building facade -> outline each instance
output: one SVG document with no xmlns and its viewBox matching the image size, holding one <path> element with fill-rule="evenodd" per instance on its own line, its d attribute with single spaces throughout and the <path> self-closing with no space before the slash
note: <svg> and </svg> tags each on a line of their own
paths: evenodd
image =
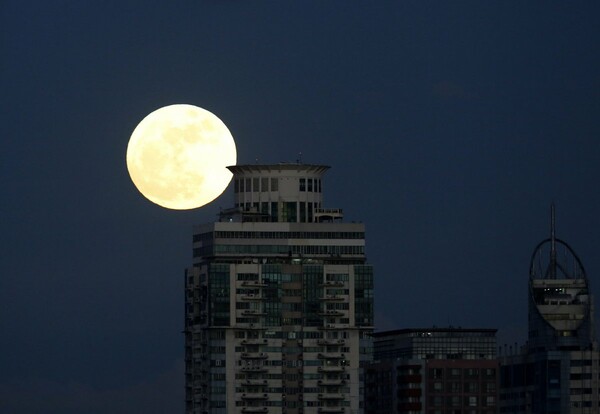
<svg viewBox="0 0 600 414">
<path fill-rule="evenodd" d="M 502 357 L 500 407 L 500 413 L 567 414 L 588 414 L 600 412 L 598 397 L 599 373 L 599 354 L 594 334 L 593 302 L 586 273 L 579 258 L 567 243 L 555 237 L 554 226 L 554 211 L 552 211 L 552 224 L 551 237 L 543 241 L 535 248 L 531 259 L 528 292 L 528 341 L 519 354 Z"/>
<path fill-rule="evenodd" d="M 429 328 L 422 329 L 407 329 L 374 333 L 374 362 L 368 365 L 366 379 L 366 413 L 371 414 L 397 413 L 410 414 L 497 414 L 498 385 L 498 362 L 496 356 L 497 345 L 495 329 Z"/>
<path fill-rule="evenodd" d="M 363 366 L 372 356 L 373 302 L 373 269 L 366 261 L 364 224 L 343 222 L 343 210 L 323 208 L 323 175 L 329 168 L 325 166 L 298 164 L 275 164 L 271 165 L 243 165 L 228 167 L 234 174 L 234 207 L 221 212 L 218 222 L 195 227 L 193 237 L 193 266 L 185 271 L 186 304 L 185 311 L 186 412 L 191 413 L 363 413 L 364 396 L 361 385 Z"/>
</svg>

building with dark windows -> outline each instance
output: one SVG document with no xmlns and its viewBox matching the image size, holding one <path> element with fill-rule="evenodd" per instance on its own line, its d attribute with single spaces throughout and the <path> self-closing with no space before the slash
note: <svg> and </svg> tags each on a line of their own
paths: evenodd
<svg viewBox="0 0 600 414">
<path fill-rule="evenodd" d="M 374 333 L 374 362 L 368 365 L 365 388 L 367 414 L 385 414 L 392 413 L 415 414 L 497 414 L 498 384 L 498 362 L 496 356 L 497 345 L 495 329 L 467 329 L 449 328 L 405 329 Z"/>
<path fill-rule="evenodd" d="M 364 399 L 361 384 L 364 363 L 371 359 L 373 319 L 373 269 L 366 261 L 364 224 L 344 222 L 342 209 L 323 208 L 323 176 L 329 167 L 303 164 L 274 164 L 270 165 L 241 165 L 229 167 L 234 175 L 234 207 L 220 212 L 219 221 L 195 227 L 193 237 L 193 266 L 185 271 L 185 338 L 186 412 L 191 413 L 364 413 Z"/>
<path fill-rule="evenodd" d="M 554 210 L 552 210 L 551 237 L 541 242 L 534 250 L 531 261 L 528 288 L 528 301 L 529 307 L 528 342 L 518 354 L 506 356 L 501 360 L 501 378 L 500 413 L 560 414 L 595 413 L 600 412 L 598 400 L 599 372 L 599 354 L 594 336 L 593 303 L 587 276 L 581 261 L 567 243 L 555 237 L 554 224 Z"/>
</svg>

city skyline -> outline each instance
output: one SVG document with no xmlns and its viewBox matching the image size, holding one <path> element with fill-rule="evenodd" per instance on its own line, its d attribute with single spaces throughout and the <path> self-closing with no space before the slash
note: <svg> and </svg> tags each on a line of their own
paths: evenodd
<svg viewBox="0 0 600 414">
<path fill-rule="evenodd" d="M 366 258 L 375 268 L 375 326 L 378 331 L 431 325 L 498 328 L 498 345 L 523 343 L 527 336 L 527 288 L 531 252 L 539 241 L 550 236 L 549 205 L 556 203 L 556 235 L 570 244 L 586 266 L 592 292 L 598 298 L 600 195 L 596 190 L 600 172 L 600 106 L 600 49 L 599 5 L 517 4 L 502 2 L 452 4 L 383 2 L 374 5 L 310 2 L 287 4 L 224 2 L 184 2 L 179 5 L 150 5 L 135 1 L 112 4 L 25 3 L 8 1 L 0 5 L 2 116 L 3 249 L 0 271 L 0 327 L 8 340 L 1 344 L 0 411 L 28 413 L 128 412 L 141 407 L 147 412 L 183 411 L 182 270 L 188 263 L 193 224 L 213 221 L 221 209 L 230 205 L 233 186 L 206 208 L 184 212 L 167 211 L 145 201 L 130 182 L 125 165 L 126 142 L 138 122 L 153 109 L 173 103 L 192 103 L 214 112 L 229 126 L 238 146 L 238 164 L 296 162 L 331 165 L 325 182 L 327 206 L 343 206 L 346 220 L 366 223 Z"/>
</svg>

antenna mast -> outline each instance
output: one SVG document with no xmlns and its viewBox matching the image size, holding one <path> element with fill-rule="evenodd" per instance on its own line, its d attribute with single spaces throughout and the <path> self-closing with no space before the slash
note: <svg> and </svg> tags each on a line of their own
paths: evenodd
<svg viewBox="0 0 600 414">
<path fill-rule="evenodd" d="M 553 202 L 551 205 L 551 246 L 550 269 L 550 278 L 556 279 L 556 268 L 557 264 L 556 257 L 556 248 L 555 225 L 555 207 Z"/>
</svg>

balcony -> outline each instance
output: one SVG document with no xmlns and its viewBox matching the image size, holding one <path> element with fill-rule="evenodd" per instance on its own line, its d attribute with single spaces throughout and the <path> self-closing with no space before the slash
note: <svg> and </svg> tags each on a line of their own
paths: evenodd
<svg viewBox="0 0 600 414">
<path fill-rule="evenodd" d="M 333 373 L 344 372 L 345 370 L 345 366 L 321 366 L 317 368 L 319 372 L 329 373 Z"/>
<path fill-rule="evenodd" d="M 341 281 L 327 281 L 322 283 L 318 286 L 323 287 L 344 287 L 345 285 L 345 283 Z"/>
<path fill-rule="evenodd" d="M 346 383 L 346 381 L 341 379 L 330 379 L 328 380 L 318 380 L 317 384 L 320 386 L 338 386 L 345 385 Z"/>
<path fill-rule="evenodd" d="M 244 281 L 240 284 L 244 287 L 256 287 L 258 288 L 265 287 L 269 286 L 266 283 L 258 281 Z"/>
<path fill-rule="evenodd" d="M 248 406 L 242 408 L 242 413 L 266 413 L 268 412 L 268 408 L 266 407 L 256 407 Z"/>
<path fill-rule="evenodd" d="M 319 353 L 318 356 L 319 359 L 345 359 L 346 357 L 347 356 L 343 353 L 332 352 L 328 352 L 326 353 Z"/>
<path fill-rule="evenodd" d="M 338 221 L 343 219 L 343 209 L 337 208 L 318 208 L 320 209 L 315 209 L 314 213 L 315 221 L 318 222 L 333 222 Z"/>
<path fill-rule="evenodd" d="M 195 394 L 193 398 L 195 403 L 200 403 L 203 401 L 208 399 L 208 396 L 205 394 Z"/>
<path fill-rule="evenodd" d="M 345 399 L 345 394 L 331 393 L 330 394 L 326 393 L 324 394 L 318 394 L 318 398 L 322 400 L 341 400 Z"/>
<path fill-rule="evenodd" d="M 266 316 L 267 314 L 268 313 L 258 310 L 244 310 L 243 312 L 242 310 L 242 315 L 247 316 Z"/>
<path fill-rule="evenodd" d="M 244 393 L 241 395 L 242 399 L 249 400 L 263 400 L 268 399 L 268 394 L 266 393 Z"/>
<path fill-rule="evenodd" d="M 244 345 L 263 345 L 268 343 L 268 340 L 266 339 L 259 339 L 255 338 L 257 339 L 245 339 L 241 341 L 241 344 Z"/>
<path fill-rule="evenodd" d="M 244 372 L 260 373 L 268 371 L 266 370 L 268 369 L 264 366 L 248 366 L 240 368 L 243 373 Z"/>
<path fill-rule="evenodd" d="M 324 296 L 319 298 L 319 300 L 324 301 L 343 301 L 347 299 L 347 297 L 346 296 L 336 295 L 324 295 Z"/>
<path fill-rule="evenodd" d="M 259 294 L 242 294 L 244 295 L 240 295 L 239 298 L 240 300 L 249 301 L 262 301 L 263 299 L 263 297 Z"/>
<path fill-rule="evenodd" d="M 325 311 L 320 311 L 318 314 L 321 316 L 344 316 L 345 314 L 343 311 L 339 310 L 329 310 Z"/>
<path fill-rule="evenodd" d="M 345 340 L 343 339 L 319 339 L 317 342 L 318 345 L 327 345 L 332 346 L 339 345 L 343 345 L 345 344 Z"/>
<path fill-rule="evenodd" d="M 343 407 L 319 407 L 318 409 L 318 413 L 343 413 L 345 412 L 345 408 Z"/>
<path fill-rule="evenodd" d="M 268 381 L 266 380 L 252 379 L 247 379 L 242 381 L 242 385 L 247 386 L 266 386 L 268 383 Z"/>
<path fill-rule="evenodd" d="M 332 323 L 328 323 L 323 326 L 319 328 L 322 329 L 349 329 L 351 325 L 347 324 L 340 324 Z"/>
<path fill-rule="evenodd" d="M 266 359 L 268 358 L 268 354 L 263 352 L 243 352 L 245 353 L 241 353 L 241 358 L 244 359 Z"/>
</svg>

